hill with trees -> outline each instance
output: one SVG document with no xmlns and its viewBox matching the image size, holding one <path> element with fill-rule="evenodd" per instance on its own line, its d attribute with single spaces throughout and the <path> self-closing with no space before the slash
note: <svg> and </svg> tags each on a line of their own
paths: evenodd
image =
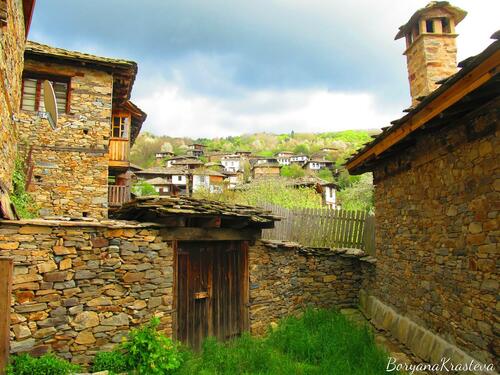
<svg viewBox="0 0 500 375">
<path fill-rule="evenodd" d="M 204 138 L 193 139 L 189 138 L 177 138 L 166 136 L 156 136 L 147 132 L 140 133 L 131 151 L 131 162 L 145 168 L 150 166 L 154 163 L 155 153 L 162 151 L 171 151 L 178 155 L 182 155 L 186 153 L 188 145 L 194 142 L 204 144 L 208 151 L 219 150 L 223 152 L 231 152 L 239 150 L 248 150 L 259 156 L 271 156 L 280 151 L 289 151 L 311 155 L 319 152 L 324 148 L 335 148 L 336 152 L 330 153 L 327 157 L 341 161 L 371 139 L 371 135 L 378 133 L 378 130 L 346 130 L 348 131 L 317 133 L 297 133 L 293 132 L 286 134 L 258 133 L 210 139 Z"/>
</svg>

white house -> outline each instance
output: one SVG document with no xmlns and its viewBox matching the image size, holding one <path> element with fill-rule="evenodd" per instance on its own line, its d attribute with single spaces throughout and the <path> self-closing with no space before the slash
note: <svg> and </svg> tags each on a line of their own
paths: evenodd
<svg viewBox="0 0 500 375">
<path fill-rule="evenodd" d="M 316 171 L 327 168 L 332 169 L 334 165 L 335 164 L 331 161 L 327 160 L 323 160 L 311 159 L 305 163 L 304 168 L 308 169 L 312 171 Z"/>
<path fill-rule="evenodd" d="M 240 157 L 236 156 L 226 156 L 221 159 L 220 163 L 224 166 L 224 170 L 228 172 L 236 172 L 242 170 L 242 161 Z"/>
<path fill-rule="evenodd" d="M 336 197 L 337 185 L 333 183 L 324 183 L 326 184 L 322 184 L 323 190 L 323 198 L 324 204 L 332 208 L 336 208 Z"/>
<path fill-rule="evenodd" d="M 294 155 L 290 156 L 290 163 L 294 163 L 304 165 L 309 159 L 307 155 L 299 154 L 301 155 Z"/>
<path fill-rule="evenodd" d="M 282 157 L 278 156 L 277 159 L 278 163 L 281 165 L 290 165 L 291 163 L 291 161 L 289 157 Z"/>
</svg>

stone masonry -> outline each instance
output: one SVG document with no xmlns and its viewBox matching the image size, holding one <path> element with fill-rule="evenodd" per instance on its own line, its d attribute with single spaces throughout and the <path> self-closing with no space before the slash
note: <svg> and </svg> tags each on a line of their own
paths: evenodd
<svg viewBox="0 0 500 375">
<path fill-rule="evenodd" d="M 172 335 L 173 249 L 158 236 L 158 230 L 153 224 L 147 225 L 111 222 L 104 223 L 36 221 L 36 226 L 13 221 L 2 223 L 0 229 L 0 254 L 14 258 L 13 301 L 11 319 L 11 353 L 28 352 L 39 354 L 51 350 L 75 363 L 87 364 L 97 351 L 109 349 L 123 338 L 132 327 L 148 321 L 152 315 L 161 316 L 161 327 L 167 335 Z"/>
<path fill-rule="evenodd" d="M 37 355 L 50 350 L 76 363 L 88 365 L 97 351 L 111 349 L 133 328 L 146 322 L 154 315 L 161 317 L 161 330 L 173 337 L 174 275 L 174 251 L 171 241 L 164 241 L 160 235 L 159 225 L 117 221 L 88 222 L 36 220 L 4 221 L 0 223 L 0 255 L 12 257 L 14 261 L 13 299 L 11 318 L 11 353 L 29 352 Z M 373 272 L 373 266 L 362 251 L 350 249 L 333 252 L 315 249 L 304 249 L 297 245 L 257 241 L 249 247 L 250 329 L 253 334 L 264 334 L 270 324 L 289 314 L 297 313 L 306 306 L 329 307 L 352 307 L 357 305 L 360 290 Z"/>
<path fill-rule="evenodd" d="M 377 268 L 375 282 L 367 289 L 370 293 L 416 323 L 438 335 L 484 363 L 497 363 L 500 356 L 500 327 L 498 323 L 499 293 L 498 253 L 500 185 L 500 137 L 498 125 L 498 113 L 499 103 L 498 99 L 459 121 L 433 132 L 424 133 L 404 154 L 393 155 L 375 168 L 374 173 L 377 218 L 376 225 Z"/>
<path fill-rule="evenodd" d="M 52 215 L 88 216 L 98 218 L 107 217 L 108 200 L 107 195 L 108 161 L 108 146 L 110 134 L 110 125 L 112 109 L 113 76 L 109 73 L 94 69 L 35 61 L 26 59 L 25 71 L 49 71 L 53 74 L 71 74 L 71 96 L 69 113 L 60 114 L 57 131 L 52 129 L 47 119 L 41 118 L 37 112 L 21 110 L 18 123 L 22 143 L 33 146 L 34 171 L 30 190 L 43 216 Z"/>
<path fill-rule="evenodd" d="M 357 307 L 359 299 L 359 291 L 370 278 L 374 268 L 372 257 L 366 257 L 362 251 L 354 249 L 306 249 L 297 244 L 282 243 L 264 240 L 249 248 L 250 302 L 250 329 L 253 334 L 261 335 L 266 333 L 270 323 L 277 323 L 281 318 L 298 313 L 306 307 L 339 308 Z"/>
<path fill-rule="evenodd" d="M 7 21 L 5 26 L 0 28 L 0 146 L 0 183 L 10 190 L 12 179 L 12 174 L 17 151 L 17 130 L 12 117 L 18 113 L 21 93 L 21 79 L 23 67 L 23 57 L 25 41 L 25 35 L 24 20 L 22 10 L 22 0 L 7 0 Z"/>
</svg>

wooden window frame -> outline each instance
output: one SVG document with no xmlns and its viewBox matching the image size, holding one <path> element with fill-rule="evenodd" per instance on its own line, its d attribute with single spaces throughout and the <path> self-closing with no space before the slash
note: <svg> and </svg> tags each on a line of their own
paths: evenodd
<svg viewBox="0 0 500 375">
<path fill-rule="evenodd" d="M 132 117 L 130 112 L 126 111 L 115 111 L 112 113 L 111 126 L 111 137 L 109 138 L 116 140 L 130 140 L 131 131 L 132 123 Z M 126 138 L 122 136 L 118 137 L 114 136 L 115 123 L 114 119 L 117 117 L 124 118 L 128 118 L 128 127 L 127 136 Z M 121 130 L 120 128 L 120 132 L 121 134 Z M 120 124 L 121 126 L 121 121 Z"/>
<path fill-rule="evenodd" d="M 28 111 L 33 111 L 37 112 L 40 110 L 41 92 L 41 86 L 43 81 L 47 80 L 51 82 L 65 83 L 67 85 L 65 109 L 64 113 L 67 114 L 70 112 L 71 104 L 71 77 L 67 76 L 59 75 L 46 74 L 33 72 L 25 72 L 22 77 L 21 100 L 21 110 L 22 108 L 22 103 L 24 95 L 24 87 L 25 79 L 29 79 L 36 80 L 35 106 L 34 110 L 22 109 Z"/>
</svg>

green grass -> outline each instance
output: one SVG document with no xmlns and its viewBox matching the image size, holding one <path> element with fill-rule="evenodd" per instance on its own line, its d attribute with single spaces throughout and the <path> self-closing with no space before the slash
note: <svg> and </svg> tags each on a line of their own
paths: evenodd
<svg viewBox="0 0 500 375">
<path fill-rule="evenodd" d="M 308 309 L 300 318 L 290 317 L 282 320 L 276 329 L 263 338 L 254 338 L 247 334 L 226 343 L 220 343 L 212 339 L 205 340 L 201 353 L 193 354 L 188 351 L 184 353 L 184 362 L 177 373 L 182 374 L 224 375 L 228 374 L 298 374 L 311 375 L 334 374 L 368 375 L 385 373 L 387 362 L 387 355 L 375 345 L 372 333 L 365 327 L 356 326 L 336 311 Z"/>
</svg>

